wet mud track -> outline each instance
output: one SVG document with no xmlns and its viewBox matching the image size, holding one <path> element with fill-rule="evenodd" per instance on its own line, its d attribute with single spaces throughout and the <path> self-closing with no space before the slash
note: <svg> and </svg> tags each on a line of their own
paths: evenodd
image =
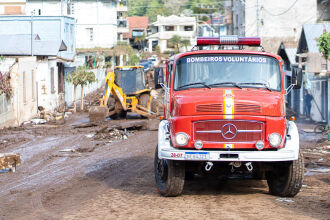
<svg viewBox="0 0 330 220">
<path fill-rule="evenodd" d="M 196 178 L 186 182 L 182 197 L 166 198 L 159 196 L 156 190 L 153 172 L 153 158 L 157 140 L 157 131 L 135 131 L 125 139 L 111 141 L 107 140 L 96 140 L 90 136 L 101 126 L 87 128 L 73 129 L 71 124 L 78 124 L 77 119 L 86 115 L 73 115 L 70 121 L 61 126 L 48 126 L 28 127 L 23 129 L 3 131 L 0 136 L 8 141 L 0 146 L 1 151 L 22 153 L 22 165 L 18 168 L 16 173 L 0 173 L 0 219 L 154 219 L 306 219 L 329 219 L 330 213 L 330 180 L 329 173 L 315 173 L 305 176 L 304 185 L 301 192 L 294 198 L 280 198 L 269 195 L 266 181 L 248 180 L 232 180 L 222 181 L 204 178 Z M 307 165 L 316 164 L 322 158 L 326 158 L 324 154 L 318 157 L 313 154 L 308 154 L 309 146 L 315 142 L 305 142 L 304 149 L 309 156 L 306 161 Z M 329 165 L 326 159 L 322 159 L 322 164 Z"/>
</svg>

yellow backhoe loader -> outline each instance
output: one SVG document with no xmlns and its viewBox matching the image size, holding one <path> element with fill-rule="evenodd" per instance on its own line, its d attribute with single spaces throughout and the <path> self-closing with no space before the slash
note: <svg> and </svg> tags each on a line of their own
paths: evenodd
<svg viewBox="0 0 330 220">
<path fill-rule="evenodd" d="M 152 111 L 152 98 L 150 94 L 151 90 L 146 88 L 146 84 L 143 70 L 142 66 L 117 66 L 114 68 L 114 72 L 109 72 L 106 77 L 105 84 L 105 88 L 103 97 L 100 101 L 100 106 L 92 106 L 89 111 L 90 122 L 92 122 L 105 120 L 106 117 L 117 118 L 125 117 L 127 112 L 133 112 L 149 118 L 155 116 L 155 112 Z"/>
</svg>

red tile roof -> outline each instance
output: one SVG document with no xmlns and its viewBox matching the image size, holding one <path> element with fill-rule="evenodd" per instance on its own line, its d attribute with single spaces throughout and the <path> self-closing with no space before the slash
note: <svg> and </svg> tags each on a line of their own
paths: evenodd
<svg viewBox="0 0 330 220">
<path fill-rule="evenodd" d="M 149 23 L 148 22 L 148 17 L 146 16 L 135 16 L 133 17 L 128 17 L 128 21 L 130 33 L 130 38 L 132 38 L 132 30 L 135 29 L 147 29 Z"/>
</svg>

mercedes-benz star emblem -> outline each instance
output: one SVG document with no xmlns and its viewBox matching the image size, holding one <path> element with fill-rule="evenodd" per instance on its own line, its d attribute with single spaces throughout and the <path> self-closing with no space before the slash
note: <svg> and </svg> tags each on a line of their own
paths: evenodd
<svg viewBox="0 0 330 220">
<path fill-rule="evenodd" d="M 236 136 L 237 132 L 237 130 L 236 126 L 230 123 L 228 123 L 224 125 L 223 126 L 221 129 L 221 133 L 223 137 L 223 138 L 228 139 L 232 139 Z"/>
</svg>

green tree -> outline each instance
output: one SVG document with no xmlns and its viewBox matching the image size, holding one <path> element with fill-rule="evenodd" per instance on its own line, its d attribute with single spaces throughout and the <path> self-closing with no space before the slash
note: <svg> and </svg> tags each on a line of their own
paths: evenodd
<svg viewBox="0 0 330 220">
<path fill-rule="evenodd" d="M 184 46 L 186 51 L 188 50 L 187 47 L 191 45 L 191 44 L 190 40 L 186 39 L 185 39 L 181 41 L 181 45 Z"/>
<path fill-rule="evenodd" d="M 142 48 L 142 44 L 143 45 L 145 40 L 145 36 L 143 34 L 142 36 L 138 36 L 134 38 L 134 42 L 138 44 L 139 51 L 140 50 L 145 48 Z"/>
<path fill-rule="evenodd" d="M 136 54 L 132 54 L 134 55 L 130 56 L 129 63 L 129 65 L 134 66 L 139 62 L 139 58 Z"/>
<path fill-rule="evenodd" d="M 319 50 L 325 60 L 328 60 L 330 53 L 330 32 L 328 32 L 325 30 L 324 30 L 322 35 L 317 39 L 317 45 L 319 48 Z"/>
<path fill-rule="evenodd" d="M 169 39 L 169 42 L 174 45 L 174 47 L 177 54 L 179 51 L 180 45 L 182 40 L 180 36 L 176 35 L 173 35 L 172 38 Z"/>
<path fill-rule="evenodd" d="M 148 0 L 129 0 L 128 3 L 128 12 L 129 16 L 144 16 L 146 13 L 147 6 L 148 4 Z"/>
<path fill-rule="evenodd" d="M 79 66 L 76 70 L 72 72 L 72 74 L 67 75 L 66 80 L 68 82 L 73 84 L 74 86 L 74 112 L 76 112 L 76 89 L 79 84 L 81 87 L 81 105 L 80 109 L 82 110 L 84 109 L 83 98 L 83 92 L 84 86 L 89 84 L 95 82 L 96 80 L 95 74 L 88 68 L 84 66 Z"/>
</svg>

